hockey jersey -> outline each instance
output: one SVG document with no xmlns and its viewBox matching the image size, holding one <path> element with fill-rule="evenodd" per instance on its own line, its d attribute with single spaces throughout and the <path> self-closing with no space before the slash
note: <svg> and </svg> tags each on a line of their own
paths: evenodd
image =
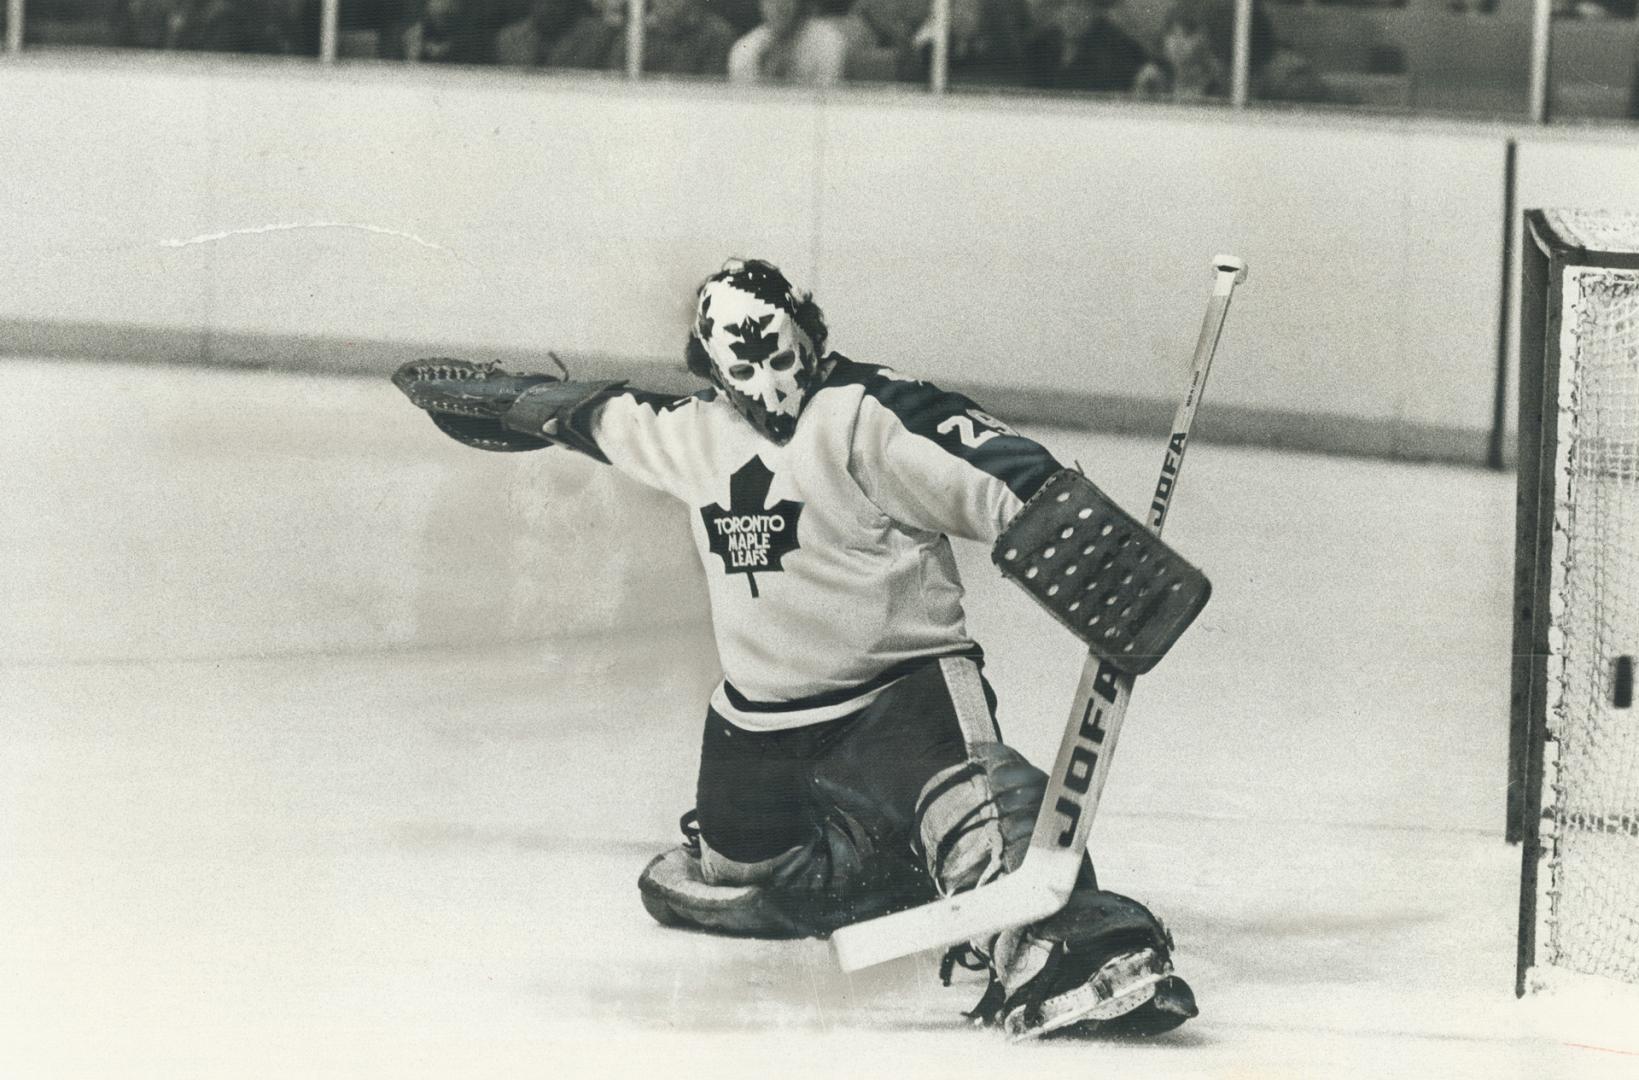
<svg viewBox="0 0 1639 1080">
<path fill-rule="evenodd" d="M 692 506 L 691 528 L 706 574 L 714 631 L 724 678 L 712 696 L 713 708 L 740 727 L 768 731 L 834 719 L 861 708 L 896 679 L 933 657 L 979 652 L 965 629 L 962 594 L 949 536 L 991 543 L 1023 503 L 1060 466 L 1047 450 L 989 415 L 964 396 L 832 353 L 824 379 L 809 399 L 791 440 L 782 446 L 763 437 L 711 388 L 681 399 L 628 389 L 600 404 L 587 427 L 597 447 L 621 472 Z"/>
</svg>

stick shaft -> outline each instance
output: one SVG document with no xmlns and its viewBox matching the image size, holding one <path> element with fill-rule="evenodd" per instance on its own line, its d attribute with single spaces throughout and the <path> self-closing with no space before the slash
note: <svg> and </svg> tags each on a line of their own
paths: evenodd
<svg viewBox="0 0 1639 1080">
<path fill-rule="evenodd" d="M 979 938 L 1049 916 L 1064 905 L 1074 887 L 1134 681 L 1089 652 L 1078 682 L 1070 715 L 1023 864 L 998 881 L 915 908 L 840 928 L 832 936 L 832 947 L 843 970 L 852 971 L 917 952 Z M 1245 278 L 1245 263 L 1228 255 L 1214 260 L 1218 273 L 1194 356 L 1189 388 L 1175 420 L 1147 525 L 1159 536 L 1174 493 L 1183 453 L 1217 345 L 1234 286 Z"/>
<path fill-rule="evenodd" d="M 1175 414 L 1172 431 L 1157 488 L 1150 508 L 1149 526 L 1156 535 L 1160 535 L 1176 488 L 1177 475 L 1182 463 L 1188 438 L 1222 331 L 1234 287 L 1245 278 L 1245 265 L 1229 256 L 1219 256 L 1216 265 L 1218 273 L 1196 345 L 1187 393 Z"/>
<path fill-rule="evenodd" d="M 1031 852 L 1056 851 L 1073 853 L 1077 860 L 1085 849 L 1133 688 L 1134 679 L 1090 652 L 1083 666 L 1042 809 L 1030 841 Z M 1228 255 L 1215 259 L 1216 278 L 1192 360 L 1188 390 L 1177 410 L 1148 519 L 1148 528 L 1159 537 L 1172 502 L 1190 432 L 1222 330 L 1233 289 L 1245 276 L 1245 263 Z"/>
</svg>

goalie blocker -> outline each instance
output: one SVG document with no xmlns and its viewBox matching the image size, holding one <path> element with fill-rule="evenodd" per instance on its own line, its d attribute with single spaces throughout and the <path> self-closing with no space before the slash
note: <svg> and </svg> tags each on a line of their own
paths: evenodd
<svg viewBox="0 0 1639 1080">
<path fill-rule="evenodd" d="M 1020 586 L 1104 661 L 1127 675 L 1143 674 L 1155 666 L 1208 602 L 1212 587 L 1203 573 L 1182 558 L 1158 536 L 1115 504 L 1103 491 L 1075 469 L 1064 469 L 1050 476 L 998 537 L 991 556 L 1004 575 Z"/>
</svg>

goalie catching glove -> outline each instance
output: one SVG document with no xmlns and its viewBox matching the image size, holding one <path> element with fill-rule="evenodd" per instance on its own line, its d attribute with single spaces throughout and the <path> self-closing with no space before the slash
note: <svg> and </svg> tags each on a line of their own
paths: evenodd
<svg viewBox="0 0 1639 1080">
<path fill-rule="evenodd" d="M 427 412 L 439 430 L 466 445 L 489 451 L 510 452 L 542 449 L 562 444 L 606 463 L 608 459 L 598 450 L 589 433 L 590 410 L 625 387 L 624 381 L 577 382 L 547 374 L 506 372 L 493 363 L 478 363 L 448 358 L 435 358 L 405 362 L 393 375 L 393 383 L 417 406 Z"/>
</svg>

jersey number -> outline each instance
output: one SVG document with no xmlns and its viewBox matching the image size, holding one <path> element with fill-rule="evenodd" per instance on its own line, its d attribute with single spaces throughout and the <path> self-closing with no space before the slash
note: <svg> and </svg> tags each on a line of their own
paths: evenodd
<svg viewBox="0 0 1639 1080">
<path fill-rule="evenodd" d="M 1000 421 L 976 408 L 971 408 L 966 413 L 949 417 L 937 424 L 936 431 L 941 434 L 948 434 L 955 431 L 964 446 L 975 450 L 1000 434 L 1013 434 L 1012 430 Z"/>
</svg>

